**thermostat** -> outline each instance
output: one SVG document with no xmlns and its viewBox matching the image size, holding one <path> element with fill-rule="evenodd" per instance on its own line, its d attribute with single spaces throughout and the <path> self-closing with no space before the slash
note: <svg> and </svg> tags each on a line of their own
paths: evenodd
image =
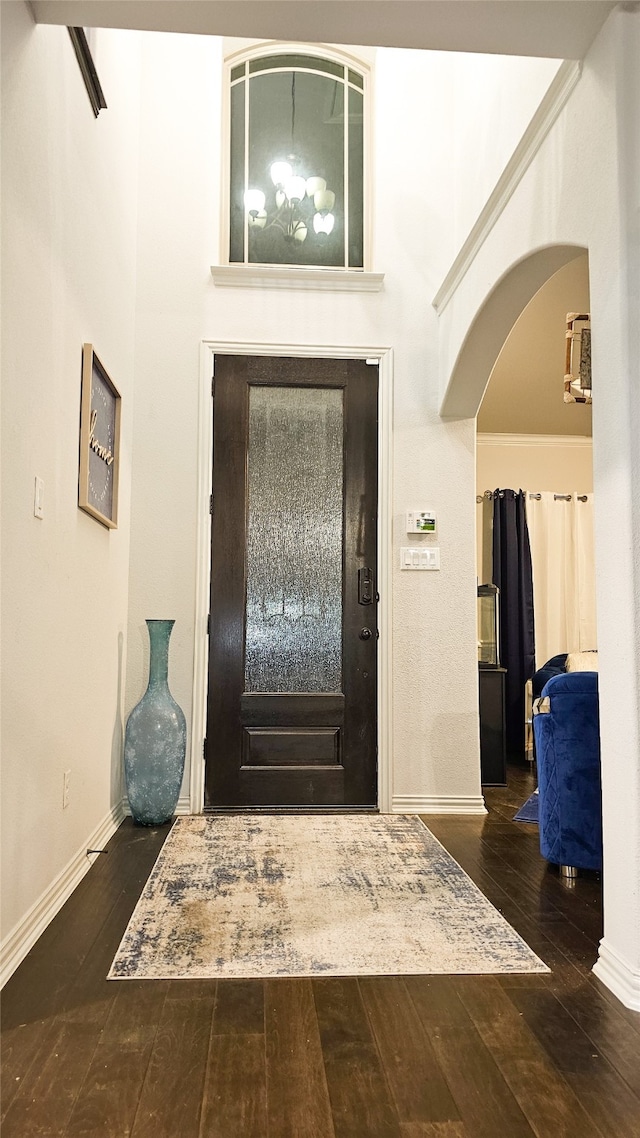
<svg viewBox="0 0 640 1138">
<path fill-rule="evenodd" d="M 436 530 L 436 516 L 434 512 L 430 511 L 408 511 L 406 515 L 406 533 L 420 533 L 435 534 Z"/>
</svg>

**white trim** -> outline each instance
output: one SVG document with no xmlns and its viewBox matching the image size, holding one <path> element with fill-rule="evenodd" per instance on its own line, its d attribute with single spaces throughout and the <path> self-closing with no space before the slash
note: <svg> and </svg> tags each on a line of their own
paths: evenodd
<svg viewBox="0 0 640 1138">
<path fill-rule="evenodd" d="M 583 448 L 592 449 L 592 436 L 556 435 L 537 435 L 506 433 L 488 433 L 477 432 L 477 445 L 495 445 L 519 447 L 526 446 L 548 446 Z"/>
<path fill-rule="evenodd" d="M 582 65 L 579 61 L 563 61 L 511 157 L 459 252 L 432 302 L 434 308 L 440 316 L 457 289 L 483 244 L 505 208 L 567 102 L 581 75 Z"/>
<path fill-rule="evenodd" d="M 208 628 L 209 608 L 211 529 L 210 498 L 212 491 L 213 415 L 212 388 L 214 353 L 211 343 L 202 342 L 200 350 L 200 384 L 198 421 L 196 563 L 194 619 L 194 644 L 192 714 L 190 742 L 190 812 L 194 814 L 202 813 L 204 806 L 205 769 L 204 754 L 204 742 L 206 733 L 208 660 Z"/>
<path fill-rule="evenodd" d="M 371 58 L 367 55 L 357 55 L 353 52 L 330 44 L 301 41 L 255 40 L 245 38 L 243 46 L 224 56 L 224 62 L 230 71 L 244 61 L 258 58 L 271 54 L 309 54 L 317 57 L 329 59 L 339 64 L 345 64 L 353 70 L 360 71 L 364 77 L 371 73 L 373 65 Z M 364 48 L 365 51 L 371 52 L 371 48 Z M 224 43 L 228 42 L 229 37 L 226 37 Z"/>
<path fill-rule="evenodd" d="M 207 621 L 209 610 L 210 563 L 210 528 L 209 497 L 211 493 L 212 447 L 211 379 L 215 354 L 282 356 L 286 357 L 364 359 L 379 364 L 379 465 L 378 572 L 380 599 L 378 614 L 380 636 L 378 652 L 378 805 L 381 812 L 391 812 L 392 764 L 392 637 L 391 633 L 392 529 L 393 505 L 392 462 L 393 352 L 387 347 L 328 345 L 303 345 L 216 341 L 208 340 L 202 343 L 199 421 L 197 568 L 195 628 L 193 723 L 191 737 L 191 782 L 190 813 L 202 813 L 204 801 L 204 768 L 203 753 L 206 728 L 206 703 L 208 670 Z"/>
<path fill-rule="evenodd" d="M 373 133 L 374 110 L 373 101 L 374 85 L 372 80 L 374 63 L 372 59 L 330 44 L 283 41 L 263 41 L 247 40 L 245 45 L 229 55 L 223 55 L 222 65 L 221 134 L 221 148 L 222 160 L 220 164 L 221 187 L 220 198 L 220 258 L 224 267 L 253 269 L 259 266 L 229 264 L 230 208 L 230 106 L 231 70 L 243 62 L 271 54 L 311 55 L 330 60 L 359 73 L 363 80 L 363 264 L 367 275 L 373 261 L 373 214 L 374 210 L 373 177 L 374 162 Z M 345 274 L 359 271 L 342 268 L 339 272 Z M 245 224 L 245 256 L 248 247 Z M 348 247 L 345 242 L 345 259 L 348 260 Z M 216 280 L 216 284 L 223 284 L 222 280 Z M 245 132 L 245 144 L 249 138 Z M 330 287 L 326 284 L 315 287 Z M 368 291 L 366 285 L 361 291 Z"/>
<path fill-rule="evenodd" d="M 2 961 L 0 972 L 0 988 L 6 983 L 44 931 L 66 902 L 99 855 L 87 855 L 87 849 L 102 849 L 117 830 L 124 818 L 121 802 L 111 809 L 62 870 L 3 941 L 0 950 Z"/>
<path fill-rule="evenodd" d="M 211 272 L 214 282 L 218 287 L 287 288 L 299 290 L 321 290 L 359 292 L 378 292 L 383 288 L 384 274 L 352 269 L 329 269 L 312 267 L 239 264 L 211 265 Z"/>
<path fill-rule="evenodd" d="M 371 353 L 379 362 L 379 437 L 378 460 L 378 591 L 380 595 L 378 614 L 379 643 L 378 660 L 378 806 L 381 813 L 392 813 L 393 777 L 393 661 L 392 601 L 393 591 L 392 563 L 393 483 L 394 460 L 393 451 L 393 356 L 390 348 L 382 355 Z"/>
<path fill-rule="evenodd" d="M 640 970 L 632 968 L 612 947 L 604 938 L 600 941 L 599 956 L 592 970 L 598 979 L 629 1009 L 640 1012 Z"/>
<path fill-rule="evenodd" d="M 404 814 L 445 814 L 486 815 L 487 811 L 483 796 L 447 796 L 413 795 L 405 796 L 397 795 L 392 798 L 392 812 Z"/>
</svg>

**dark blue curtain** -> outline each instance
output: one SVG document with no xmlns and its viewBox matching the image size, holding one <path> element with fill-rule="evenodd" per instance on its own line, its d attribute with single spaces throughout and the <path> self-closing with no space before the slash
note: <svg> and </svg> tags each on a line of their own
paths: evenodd
<svg viewBox="0 0 640 1138">
<path fill-rule="evenodd" d="M 500 648 L 500 664 L 507 669 L 505 680 L 506 746 L 508 756 L 511 760 L 525 761 L 525 683 L 535 672 L 535 647 L 532 566 L 526 511 L 525 493 L 521 490 L 502 489 L 494 491 L 493 540 L 493 581 L 499 590 Z"/>
</svg>

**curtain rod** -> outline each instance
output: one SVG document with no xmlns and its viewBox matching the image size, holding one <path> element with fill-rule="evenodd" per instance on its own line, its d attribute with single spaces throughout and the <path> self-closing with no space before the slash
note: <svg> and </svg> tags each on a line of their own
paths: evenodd
<svg viewBox="0 0 640 1138">
<path fill-rule="evenodd" d="M 495 492 L 486 489 L 483 495 L 476 495 L 476 502 L 481 503 L 483 499 L 492 500 Z M 573 496 L 570 494 L 560 494 L 554 493 L 554 500 L 558 500 L 571 501 Z M 528 494 L 529 499 L 541 500 L 542 496 L 540 492 L 532 492 Z M 583 502 L 588 501 L 588 495 L 576 495 L 577 500 Z M 499 496 L 503 496 L 504 491 L 498 491 Z"/>
</svg>

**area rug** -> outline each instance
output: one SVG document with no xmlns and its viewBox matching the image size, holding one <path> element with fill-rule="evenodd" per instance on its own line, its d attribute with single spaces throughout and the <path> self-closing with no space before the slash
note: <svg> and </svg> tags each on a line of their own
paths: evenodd
<svg viewBox="0 0 640 1138">
<path fill-rule="evenodd" d="M 109 973 L 109 979 L 227 978 L 330 975 L 525 973 L 549 971 L 415 815 L 366 815 L 276 816 L 235 815 L 179 818 L 169 835 L 137 905 Z"/>
<path fill-rule="evenodd" d="M 539 796 L 537 788 L 514 816 L 513 820 L 519 822 L 538 823 L 539 819 Z"/>
</svg>

